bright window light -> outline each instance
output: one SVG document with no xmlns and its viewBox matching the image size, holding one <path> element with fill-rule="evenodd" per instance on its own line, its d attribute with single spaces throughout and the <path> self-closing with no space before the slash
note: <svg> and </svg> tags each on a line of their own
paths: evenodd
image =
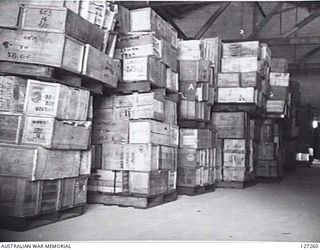
<svg viewBox="0 0 320 250">
<path fill-rule="evenodd" d="M 313 128 L 317 128 L 318 126 L 318 121 L 313 121 L 312 124 Z"/>
</svg>

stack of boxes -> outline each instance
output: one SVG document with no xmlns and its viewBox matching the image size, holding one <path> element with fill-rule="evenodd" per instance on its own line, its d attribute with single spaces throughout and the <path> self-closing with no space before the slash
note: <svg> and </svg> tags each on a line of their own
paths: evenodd
<svg viewBox="0 0 320 250">
<path fill-rule="evenodd" d="M 96 202 L 100 194 L 112 196 L 116 195 L 127 196 L 145 196 L 162 195 L 176 191 L 177 152 L 179 131 L 177 124 L 177 103 L 167 97 L 166 93 L 175 93 L 178 89 L 178 80 L 175 44 L 177 33 L 159 16 L 149 8 L 130 11 L 130 33 L 119 35 L 116 47 L 116 55 L 122 62 L 122 78 L 117 94 L 95 98 L 94 102 L 93 143 L 95 147 L 95 173 L 91 177 L 89 183 L 90 198 L 92 202 Z M 121 88 L 131 90 L 129 94 L 122 92 Z M 141 16 L 145 17 L 145 22 L 141 22 Z"/>
<path fill-rule="evenodd" d="M 217 94 L 216 102 L 212 116 L 213 131 L 217 133 L 218 138 L 217 149 L 217 181 L 230 182 L 245 182 L 253 177 L 254 165 L 257 149 L 256 144 L 259 139 L 260 120 L 263 116 L 265 111 L 267 98 L 270 92 L 269 79 L 269 66 L 271 58 L 271 52 L 266 44 L 260 44 L 257 40 L 252 42 L 226 43 L 222 44 L 221 72 L 218 73 L 215 87 Z"/>
<path fill-rule="evenodd" d="M 37 215 L 85 204 L 87 196 L 87 180 L 90 173 L 92 159 L 91 144 L 91 136 L 93 109 L 90 93 L 86 88 L 93 90 L 92 86 L 99 86 L 100 92 L 104 87 L 113 88 L 117 87 L 118 65 L 102 51 L 104 35 L 103 30 L 87 21 L 78 15 L 79 1 L 16 1 L 0 2 L 0 38 L 1 42 L 0 55 L 0 119 L 1 123 L 0 134 L 0 179 L 0 205 L 1 215 L 22 216 Z"/>
<path fill-rule="evenodd" d="M 21 216 L 35 215 L 77 206 L 86 203 L 87 180 L 90 173 L 91 163 L 90 139 L 91 133 L 91 122 L 87 121 L 89 108 L 89 91 L 68 87 L 60 84 L 36 81 L 12 76 L 0 76 L 0 91 L 0 118 L 2 125 L 0 129 L 0 154 L 1 162 L 0 167 L 1 185 L 0 208 L 2 215 Z M 33 196 L 31 200 L 22 197 Z M 10 195 L 5 194 L 10 190 Z"/>
</svg>

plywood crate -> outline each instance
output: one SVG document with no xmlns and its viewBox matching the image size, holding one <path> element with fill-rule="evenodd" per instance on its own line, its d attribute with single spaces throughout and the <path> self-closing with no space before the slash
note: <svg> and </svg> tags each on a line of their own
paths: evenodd
<svg viewBox="0 0 320 250">
<path fill-rule="evenodd" d="M 210 121 L 211 115 L 211 107 L 206 101 L 200 102 L 196 101 L 180 100 L 180 102 L 178 105 L 179 109 L 178 110 L 178 115 L 180 120 L 191 120 L 206 121 Z"/>
<path fill-rule="evenodd" d="M 273 58 L 271 59 L 270 72 L 287 73 L 288 68 L 288 64 L 287 59 L 283 58 Z"/>
<path fill-rule="evenodd" d="M 218 138 L 219 138 L 242 139 L 247 138 L 248 134 L 249 122 L 248 116 L 246 112 L 214 112 L 212 113 L 213 119 L 212 117 L 213 131 L 217 131 Z"/>
<path fill-rule="evenodd" d="M 24 178 L 20 178 L 7 176 L 0 176 L 0 215 L 17 216 L 30 216 L 38 214 L 39 195 L 40 189 L 40 181 L 30 182 Z"/>
<path fill-rule="evenodd" d="M 222 43 L 222 54 L 223 58 L 243 57 L 256 57 L 261 58 L 261 46 L 259 41 L 251 41 L 247 42 L 227 43 Z"/>
<path fill-rule="evenodd" d="M 117 86 L 119 73 L 116 71 L 120 71 L 118 63 L 106 54 L 90 45 L 86 44 L 85 47 L 85 51 L 82 72 L 80 73 L 90 79 L 98 81 L 107 87 L 112 88 L 116 88 Z"/>
<path fill-rule="evenodd" d="M 84 122 L 66 121 L 60 121 L 52 117 L 25 116 L 24 119 L 22 136 L 21 143 L 28 145 L 36 145 L 51 149 L 79 150 L 84 150 L 88 149 L 89 145 L 89 141 L 91 138 L 91 122 L 89 121 Z"/>
<path fill-rule="evenodd" d="M 142 8 L 140 9 L 131 10 L 130 13 L 130 31 L 132 32 L 147 31 L 152 31 L 156 33 L 157 35 L 171 44 L 175 47 L 177 43 L 178 37 L 177 31 L 168 23 L 163 19 L 151 8 Z"/>
<path fill-rule="evenodd" d="M 129 143 L 149 143 L 154 144 L 174 147 L 178 147 L 179 141 L 179 130 L 177 126 L 164 123 L 151 120 L 131 120 L 129 123 Z"/>
<path fill-rule="evenodd" d="M 203 60 L 179 60 L 179 65 L 180 81 L 184 81 L 203 82 L 208 82 L 210 81 L 211 73 L 210 74 L 211 69 L 210 65 L 210 61 L 201 59 Z"/>
<path fill-rule="evenodd" d="M 1 161 L 0 168 L 0 174 L 4 176 L 11 176 L 25 178 L 32 181 L 37 180 L 57 179 L 60 178 L 75 177 L 79 175 L 80 171 L 80 167 L 83 169 L 91 163 L 86 156 L 82 157 L 82 152 L 74 150 L 47 150 L 43 148 L 21 145 L 0 144 L 0 157 Z"/>
<path fill-rule="evenodd" d="M 209 101 L 210 89 L 209 83 L 197 83 L 193 81 L 181 81 L 179 82 L 180 86 L 179 88 L 181 93 L 182 93 L 184 98 L 189 101 L 196 101 L 200 102 L 205 101 Z"/>
<path fill-rule="evenodd" d="M 140 172 L 136 172 L 130 171 L 129 174 L 129 192 L 134 194 L 147 195 L 154 195 L 166 193 L 168 190 L 168 171 L 162 171 Z"/>
<path fill-rule="evenodd" d="M 91 175 L 88 182 L 88 191 L 98 192 L 111 193 L 128 193 L 129 189 L 129 172 L 127 171 L 122 171 L 104 170 L 106 169 L 100 170 L 100 169 L 95 173 L 91 174 Z"/>
<path fill-rule="evenodd" d="M 0 112 L 17 112 L 22 113 L 25 100 L 26 88 L 27 84 L 27 80 L 23 78 L 12 76 L 0 76 Z"/>
<path fill-rule="evenodd" d="M 288 73 L 280 73 L 272 72 L 269 74 L 270 80 L 270 85 L 272 86 L 276 86 L 289 87 L 290 83 L 290 74 Z"/>
<path fill-rule="evenodd" d="M 191 167 L 189 168 L 202 167 L 211 167 L 211 168 L 215 166 L 215 159 L 214 150 L 213 148 L 201 149 L 183 148 L 179 148 L 178 151 L 178 167 L 181 168 L 186 168 Z"/>
<path fill-rule="evenodd" d="M 218 93 L 217 91 L 218 99 L 218 103 L 240 103 L 257 104 L 258 102 L 258 90 L 252 87 L 244 88 L 240 88 L 236 87 L 234 88 L 228 87 L 230 88 L 218 88 Z"/>
<path fill-rule="evenodd" d="M 24 120 L 23 121 L 24 118 L 22 114 L 20 114 L 0 112 L 0 142 L 2 143 L 19 144 L 21 141 L 21 137 Z"/>
<path fill-rule="evenodd" d="M 278 157 L 278 153 L 277 152 L 278 146 L 276 143 L 270 142 L 260 142 L 258 146 L 258 159 L 261 160 L 273 160 L 277 158 Z"/>
<path fill-rule="evenodd" d="M 63 34 L 55 33 L 51 33 L 36 31 L 0 29 L 0 42 L 1 46 L 0 55 L 0 60 L 3 61 L 18 62 L 32 64 L 37 64 L 61 68 L 76 73 L 80 73 L 82 68 L 83 55 L 84 51 L 84 44 Z"/>
<path fill-rule="evenodd" d="M 246 181 L 247 169 L 242 167 L 224 167 L 223 170 L 223 181 L 228 182 L 244 182 Z"/>
<path fill-rule="evenodd" d="M 21 15 L 21 28 L 24 30 L 39 31 L 55 33 L 65 34 L 70 36 L 84 43 L 89 44 L 93 46 L 98 49 L 102 49 L 104 34 L 103 30 L 83 18 L 67 8 L 55 7 L 48 7 L 32 5 L 26 5 L 22 6 Z"/>
<path fill-rule="evenodd" d="M 132 119 L 154 119 L 158 120 L 163 121 L 165 117 L 165 111 L 170 113 L 174 112 L 173 107 L 165 105 L 168 103 L 173 101 L 166 100 L 162 95 L 155 93 L 135 93 L 128 95 L 118 95 L 95 97 L 95 109 L 114 109 L 112 116 L 105 118 L 110 119 L 114 118 L 117 119 L 127 118 Z"/>
<path fill-rule="evenodd" d="M 196 149 L 207 148 L 213 148 L 213 137 L 212 132 L 208 129 L 185 129 L 181 128 L 180 131 L 180 142 L 179 146 L 182 148 L 192 148 Z"/>
<path fill-rule="evenodd" d="M 86 121 L 88 112 L 89 104 L 89 99 L 90 93 L 89 91 L 76 88 L 69 87 L 61 84 L 31 80 L 28 80 L 26 99 L 24 110 L 25 114 L 37 116 L 51 116 L 57 118 L 57 119 L 70 120 Z"/>
<path fill-rule="evenodd" d="M 152 32 L 140 32 L 138 33 L 131 33 L 124 35 L 118 37 L 115 53 L 115 58 L 119 59 L 128 58 L 133 58 L 140 57 L 151 56 L 162 57 L 162 44 L 161 40 L 156 37 Z"/>
<path fill-rule="evenodd" d="M 257 57 L 233 57 L 231 58 L 222 58 L 221 61 L 221 71 L 222 73 L 235 72 L 259 72 L 261 69 L 261 64 L 258 59 Z"/>
<path fill-rule="evenodd" d="M 149 56 L 149 57 L 130 58 L 124 59 L 123 60 L 123 69 L 122 80 L 125 82 L 132 82 L 147 81 L 152 83 L 159 87 L 164 87 L 166 86 L 161 86 L 162 81 L 161 79 L 160 64 L 160 60 L 154 57 Z"/>
<path fill-rule="evenodd" d="M 157 145 L 147 144 L 117 144 L 110 143 L 102 145 L 102 164 L 101 168 L 108 170 L 119 170 L 142 171 L 165 170 L 176 170 L 177 166 L 177 150 L 176 148 Z"/>
</svg>

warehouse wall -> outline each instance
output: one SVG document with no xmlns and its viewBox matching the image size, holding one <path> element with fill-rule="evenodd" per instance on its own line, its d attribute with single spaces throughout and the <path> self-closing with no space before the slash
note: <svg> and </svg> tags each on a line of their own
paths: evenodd
<svg viewBox="0 0 320 250">
<path fill-rule="evenodd" d="M 246 38 L 253 30 L 263 19 L 263 17 L 254 2 L 232 2 L 212 26 L 208 30 L 203 37 L 211 37 L 218 36 L 224 39 L 237 39 Z M 291 29 L 294 25 L 302 20 L 310 14 L 308 10 L 304 8 L 297 7 L 291 4 L 283 3 L 281 8 L 283 12 L 274 15 L 270 20 L 257 35 L 257 38 L 274 38 L 279 37 L 286 32 Z M 174 20 L 189 37 L 193 37 L 201 27 L 220 6 L 220 2 L 214 2 L 207 6 L 192 12 L 180 19 Z M 294 78 L 300 81 L 301 85 L 302 99 L 302 103 L 320 107 L 320 83 L 320 73 L 318 74 L 305 74 L 295 75 Z M 286 45 L 284 46 L 270 46 L 273 57 L 286 58 L 290 64 L 319 45 Z M 298 37 L 320 36 L 320 17 L 319 17 L 289 37 L 299 36 Z M 270 12 L 278 2 L 260 2 L 263 9 L 266 14 Z M 307 63 L 320 63 L 320 51 L 306 60 Z M 244 35 L 240 34 L 240 29 L 244 30 Z"/>
</svg>

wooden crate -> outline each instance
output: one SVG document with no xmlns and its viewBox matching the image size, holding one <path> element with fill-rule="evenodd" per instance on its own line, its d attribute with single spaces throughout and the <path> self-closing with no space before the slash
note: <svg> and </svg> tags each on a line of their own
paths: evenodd
<svg viewBox="0 0 320 250">
<path fill-rule="evenodd" d="M 192 148 L 196 149 L 207 148 L 211 148 L 213 147 L 212 132 L 208 129 L 186 129 L 182 128 L 184 129 L 180 129 L 180 142 L 179 146 L 182 148 Z"/>
<path fill-rule="evenodd" d="M 38 213 L 38 209 L 40 186 L 40 181 L 31 182 L 23 178 L 10 177 L 4 176 L 0 176 L 0 215 L 17 216 L 25 216 L 34 215 Z"/>
<path fill-rule="evenodd" d="M 226 88 L 233 87 L 242 87 L 244 88 L 249 87 L 260 88 L 261 83 L 260 82 L 260 75 L 256 72 L 246 72 L 242 73 L 218 73 L 217 84 L 218 87 Z"/>
<path fill-rule="evenodd" d="M 230 152 L 223 152 L 223 164 L 224 168 L 227 167 L 232 167 L 237 168 L 237 167 L 241 168 L 245 168 L 249 166 L 249 152 L 240 153 Z"/>
<path fill-rule="evenodd" d="M 129 123 L 129 143 L 148 143 L 162 145 L 172 147 L 178 147 L 179 141 L 179 130 L 177 126 L 164 123 L 151 120 L 131 120 Z"/>
<path fill-rule="evenodd" d="M 211 72 L 210 63 L 208 60 L 202 60 L 204 59 L 200 60 L 179 60 L 179 79 L 180 81 L 201 82 L 209 82 L 210 80 L 210 70 Z"/>
<path fill-rule="evenodd" d="M 200 167 L 194 168 L 188 167 L 184 167 L 180 168 L 180 166 L 177 170 L 177 187 L 192 187 L 208 185 L 209 183 L 209 168 Z"/>
<path fill-rule="evenodd" d="M 0 146 L 0 160 L 1 158 L 0 171 L 1 175 L 6 176 L 11 176 L 25 178 L 32 181 L 37 180 L 57 179 L 60 178 L 75 177 L 79 175 L 80 171 L 80 164 L 89 164 L 87 157 L 81 158 L 81 151 L 49 150 L 38 147 L 38 148 L 29 146 L 2 144 Z"/>
<path fill-rule="evenodd" d="M 160 60 L 157 58 L 150 56 L 146 57 L 132 58 L 127 58 L 123 59 L 123 65 L 122 80 L 125 82 L 133 82 L 146 81 L 150 82 L 159 87 L 164 87 L 166 86 L 162 85 L 163 81 L 161 79 L 160 64 Z"/>
<path fill-rule="evenodd" d="M 233 57 L 229 58 L 222 58 L 221 61 L 221 71 L 222 73 L 235 72 L 254 72 L 254 71 L 258 72 L 260 69 L 260 63 L 257 57 Z"/>
<path fill-rule="evenodd" d="M 223 178 L 224 182 L 244 182 L 246 181 L 247 173 L 247 169 L 243 167 L 234 167 L 230 166 L 232 167 L 224 167 L 223 170 Z"/>
<path fill-rule="evenodd" d="M 39 208 L 39 213 L 41 214 L 51 212 L 58 210 L 59 206 L 60 185 L 60 180 L 46 180 L 40 182 L 40 187 Z"/>
<path fill-rule="evenodd" d="M 218 88 L 218 93 L 217 91 L 218 99 L 217 103 L 244 103 L 257 104 L 258 102 L 258 90 L 252 87 L 244 88 L 240 88 L 236 87 L 234 88 L 230 87 L 228 88 Z"/>
<path fill-rule="evenodd" d="M 85 51 L 82 71 L 81 74 L 90 79 L 97 81 L 101 83 L 105 86 L 111 88 L 115 88 L 117 87 L 119 71 L 120 71 L 120 65 L 114 60 L 110 57 L 99 50 L 90 45 L 86 44 L 85 47 Z"/>
<path fill-rule="evenodd" d="M 149 195 L 154 195 L 166 193 L 168 190 L 168 171 L 162 170 L 162 171 L 140 172 L 136 172 L 130 171 L 129 174 L 129 191 L 130 193 L 146 195 L 151 196 Z"/>
<path fill-rule="evenodd" d="M 23 30 L 40 31 L 55 33 L 60 33 L 68 35 L 86 44 L 89 44 L 93 46 L 98 49 L 102 49 L 104 34 L 103 30 L 83 18 L 67 8 L 55 7 L 48 7 L 32 5 L 26 5 L 21 7 L 21 27 Z"/>
<path fill-rule="evenodd" d="M 260 142 L 258 146 L 258 159 L 261 160 L 272 160 L 276 159 L 278 155 L 277 152 L 278 145 L 276 143 L 270 142 Z"/>
<path fill-rule="evenodd" d="M 200 102 L 196 101 L 181 100 L 179 104 L 178 105 L 178 114 L 179 120 L 187 120 L 206 121 L 210 121 L 211 115 L 211 106 L 205 101 Z"/>
<path fill-rule="evenodd" d="M 165 99 L 165 111 L 164 113 L 165 117 L 164 122 L 169 124 L 176 125 L 177 125 L 177 103 L 171 100 Z"/>
<path fill-rule="evenodd" d="M 290 81 L 290 74 L 288 73 L 280 73 L 272 72 L 269 74 L 270 80 L 270 85 L 272 86 L 276 86 L 289 87 Z"/>
<path fill-rule="evenodd" d="M 64 69 L 76 73 L 81 73 L 83 59 L 84 47 L 83 43 L 76 40 L 63 34 L 57 33 L 51 33 L 36 31 L 15 30 L 5 29 L 0 29 L 0 42 L 1 46 L 0 55 L 0 60 L 3 61 L 17 62 L 50 66 Z"/>
<path fill-rule="evenodd" d="M 271 59 L 270 72 L 287 73 L 288 68 L 288 64 L 287 59 L 281 58 L 273 58 Z"/>
<path fill-rule="evenodd" d="M 191 167 L 189 168 L 202 167 L 214 167 L 215 165 L 215 160 L 214 149 L 210 148 L 204 149 L 195 149 L 179 148 L 178 151 L 178 167 L 182 168 Z"/>
<path fill-rule="evenodd" d="M 176 49 L 171 46 L 171 44 L 163 40 L 161 41 L 162 45 L 161 60 L 167 67 L 171 68 L 174 72 L 178 72 L 178 68 L 177 53 L 178 53 Z"/>
<path fill-rule="evenodd" d="M 23 78 L 12 76 L 0 76 L 0 112 L 17 112 L 22 113 L 25 99 L 27 80 Z"/>
<path fill-rule="evenodd" d="M 21 114 L 7 113 L 0 112 L 0 142 L 2 143 L 19 144 L 21 141 L 21 137 L 24 120 L 23 119 L 23 115 Z"/>
<path fill-rule="evenodd" d="M 209 101 L 209 87 L 210 89 L 209 83 L 197 83 L 193 81 L 181 81 L 179 82 L 180 86 L 180 91 L 183 95 L 183 99 L 184 98 L 189 101 L 196 101 L 200 102 L 205 101 Z"/>
<path fill-rule="evenodd" d="M 101 168 L 108 170 L 119 170 L 142 171 L 165 170 L 175 170 L 177 167 L 177 148 L 148 144 L 117 144 L 109 143 L 102 145 L 102 162 Z"/>
<path fill-rule="evenodd" d="M 162 74 L 165 74 L 166 78 L 165 76 L 165 87 L 170 90 L 174 92 L 178 92 L 179 90 L 179 74 L 175 72 L 170 68 L 166 68 L 162 63 L 160 64 L 164 66 L 165 70 L 166 71 Z M 161 78 L 164 77 L 164 76 L 161 76 Z M 162 79 L 161 80 L 162 82 Z"/>
<path fill-rule="evenodd" d="M 84 122 L 68 121 L 60 121 L 52 117 L 25 116 L 24 119 L 22 136 L 21 143 L 28 145 L 36 145 L 41 146 L 45 148 L 52 149 L 79 150 L 87 150 L 90 144 L 91 134 L 91 122 L 89 121 Z"/>
<path fill-rule="evenodd" d="M 242 57 L 256 57 L 261 58 L 261 46 L 259 41 L 250 41 L 246 42 L 228 43 L 222 43 L 222 56 L 223 58 Z"/>
<path fill-rule="evenodd" d="M 281 163 L 277 160 L 258 160 L 256 164 L 255 173 L 256 177 L 272 177 L 270 178 L 280 177 L 279 172 L 279 163 Z"/>
<path fill-rule="evenodd" d="M 37 116 L 47 116 L 53 117 L 64 120 L 69 120 L 86 121 L 88 113 L 90 92 L 82 89 L 69 87 L 61 84 L 55 83 L 45 82 L 33 80 L 28 80 L 26 99 L 24 110 L 25 114 Z"/>
</svg>

